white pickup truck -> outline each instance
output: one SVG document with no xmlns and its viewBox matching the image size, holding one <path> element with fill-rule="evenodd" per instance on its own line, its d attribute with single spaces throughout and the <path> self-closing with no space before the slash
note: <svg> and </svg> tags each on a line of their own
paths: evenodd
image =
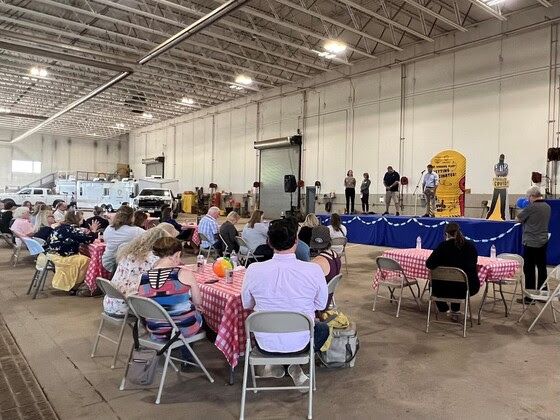
<svg viewBox="0 0 560 420">
<path fill-rule="evenodd" d="M 70 201 L 70 197 L 66 194 L 55 194 L 52 189 L 44 188 L 34 188 L 24 188 L 14 193 L 0 193 L 0 200 L 4 203 L 10 201 L 14 202 L 18 206 L 23 204 L 24 201 L 29 201 L 33 204 L 39 201 L 52 206 L 56 200 Z"/>
</svg>

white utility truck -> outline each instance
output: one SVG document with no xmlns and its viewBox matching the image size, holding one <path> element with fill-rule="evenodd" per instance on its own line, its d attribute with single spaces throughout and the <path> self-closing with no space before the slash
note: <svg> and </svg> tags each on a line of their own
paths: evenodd
<svg viewBox="0 0 560 420">
<path fill-rule="evenodd" d="M 63 200 L 64 201 L 69 202 L 72 197 L 68 194 L 56 194 L 52 189 L 48 188 L 26 187 L 14 193 L 0 193 L 0 200 L 4 203 L 11 201 L 20 207 L 25 201 L 29 201 L 33 204 L 39 201 L 51 206 L 57 201 Z"/>
<path fill-rule="evenodd" d="M 110 211 L 116 210 L 124 203 L 130 203 L 135 194 L 137 186 L 135 181 L 124 178 L 122 181 L 115 180 L 110 182 L 102 180 L 94 181 L 77 181 L 77 195 L 76 199 L 78 208 L 83 209 L 91 209 L 96 206 L 100 206 Z"/>
<path fill-rule="evenodd" d="M 173 211 L 176 211 L 178 204 L 174 191 L 178 191 L 178 181 L 176 180 L 163 179 L 158 177 L 152 177 L 138 180 L 138 187 L 139 193 L 134 199 L 132 203 L 134 209 L 144 211 L 150 214 L 159 214 L 161 207 L 165 204 L 169 205 Z"/>
</svg>

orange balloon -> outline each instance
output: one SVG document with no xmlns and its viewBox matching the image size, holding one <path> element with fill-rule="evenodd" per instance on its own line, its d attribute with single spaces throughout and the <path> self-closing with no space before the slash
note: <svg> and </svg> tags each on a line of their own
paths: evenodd
<svg viewBox="0 0 560 420">
<path fill-rule="evenodd" d="M 231 269 L 230 270 L 234 268 L 233 264 L 229 258 L 221 257 L 220 256 L 213 264 L 213 270 L 214 274 L 221 278 L 225 277 L 226 271 L 227 269 Z"/>
</svg>

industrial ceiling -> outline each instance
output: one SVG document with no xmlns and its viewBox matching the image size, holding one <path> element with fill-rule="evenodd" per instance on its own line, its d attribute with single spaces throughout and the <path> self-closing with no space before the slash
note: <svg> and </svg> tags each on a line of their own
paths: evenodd
<svg viewBox="0 0 560 420">
<path fill-rule="evenodd" d="M 419 42 L 433 42 L 436 37 L 452 31 L 468 31 L 470 27 L 488 19 L 505 20 L 508 14 L 537 4 L 549 8 L 547 0 L 250 0 L 148 63 L 138 62 L 160 44 L 225 3 L 218 0 L 0 0 L 0 128 L 25 131 L 31 129 L 75 101 L 106 83 L 120 73 L 130 71 L 130 75 L 96 96 L 46 124 L 40 131 L 60 135 L 110 138 L 139 127 L 228 101 L 266 89 L 313 77 L 322 73 L 391 51 L 399 51 L 407 45 Z M 335 42 L 334 49 L 329 48 L 328 42 Z"/>
</svg>

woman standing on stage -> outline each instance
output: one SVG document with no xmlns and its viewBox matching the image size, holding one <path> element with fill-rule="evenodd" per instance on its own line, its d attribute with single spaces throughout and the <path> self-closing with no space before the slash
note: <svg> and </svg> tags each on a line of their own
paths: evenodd
<svg viewBox="0 0 560 420">
<path fill-rule="evenodd" d="M 364 178 L 362 182 L 360 190 L 361 194 L 362 212 L 364 213 L 368 213 L 369 211 L 369 188 L 371 184 L 371 180 L 369 178 L 369 174 L 364 172 L 363 176 Z"/>
<path fill-rule="evenodd" d="M 349 170 L 346 177 L 344 181 L 345 188 L 346 204 L 346 214 L 353 214 L 355 211 L 354 207 L 355 197 L 355 192 L 356 180 L 353 175 L 353 171 Z"/>
</svg>

